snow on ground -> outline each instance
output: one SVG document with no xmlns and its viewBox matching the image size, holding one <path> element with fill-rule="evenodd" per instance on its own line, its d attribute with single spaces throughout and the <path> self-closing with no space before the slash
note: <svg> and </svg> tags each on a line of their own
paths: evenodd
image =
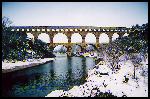
<svg viewBox="0 0 150 99">
<path fill-rule="evenodd" d="M 56 90 L 52 92 L 53 93 L 46 96 L 47 97 L 58 97 L 63 94 L 63 90 Z"/>
<path fill-rule="evenodd" d="M 55 59 L 53 58 L 45 58 L 43 59 L 35 59 L 31 61 L 32 60 L 24 61 L 26 62 L 20 61 L 16 61 L 18 62 L 12 63 L 2 62 L 2 69 L 7 70 L 8 69 L 12 69 L 17 67 L 30 66 L 32 63 L 32 67 L 35 63 L 35 65 L 40 64 L 42 64 L 48 61 L 53 60 Z"/>
<path fill-rule="evenodd" d="M 45 97 L 61 97 L 65 96 L 70 97 L 94 97 L 98 92 L 99 91 L 105 93 L 105 92 L 112 93 L 112 95 L 119 97 L 127 96 L 128 97 L 148 97 L 148 59 L 145 60 L 147 61 L 141 61 L 142 65 L 139 69 L 137 66 L 136 71 L 136 78 L 139 78 L 137 79 L 133 79 L 134 69 L 134 67 L 131 61 L 129 60 L 120 62 L 119 64 L 121 65 L 120 70 L 119 70 L 116 72 L 112 72 L 111 70 L 106 64 L 102 65 L 98 65 L 93 69 L 88 71 L 88 77 L 86 78 L 87 82 L 86 82 L 82 85 L 78 86 L 74 86 L 73 88 L 68 91 L 64 91 L 60 90 L 60 91 L 57 90 L 52 92 Z M 129 81 L 125 80 L 126 77 L 128 80 Z M 94 89 L 97 88 L 96 90 Z M 144 75 L 143 73 L 144 71 Z M 56 94 L 58 95 L 55 95 Z"/>
</svg>

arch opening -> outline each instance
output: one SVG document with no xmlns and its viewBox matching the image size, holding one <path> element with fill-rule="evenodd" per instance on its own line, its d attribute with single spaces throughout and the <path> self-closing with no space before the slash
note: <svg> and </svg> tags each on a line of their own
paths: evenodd
<svg viewBox="0 0 150 99">
<path fill-rule="evenodd" d="M 116 40 L 119 36 L 117 33 L 114 33 L 112 37 L 112 41 Z"/>
<path fill-rule="evenodd" d="M 55 56 L 62 56 L 63 55 L 64 56 L 65 55 L 66 57 L 67 53 L 66 55 L 67 49 L 64 45 L 58 45 L 53 49 L 53 54 L 54 52 Z"/>
<path fill-rule="evenodd" d="M 102 33 L 99 38 L 99 43 L 103 44 L 104 43 L 109 43 L 109 38 L 107 34 L 106 33 Z"/>
<path fill-rule="evenodd" d="M 78 33 L 74 33 L 73 35 L 72 33 L 71 39 L 71 43 L 82 43 L 82 36 Z"/>
<path fill-rule="evenodd" d="M 122 36 L 124 37 L 129 35 L 130 34 L 126 33 Z"/>
<path fill-rule="evenodd" d="M 88 33 L 85 38 L 85 43 L 90 44 L 96 44 L 96 38 L 94 34 L 90 33 Z"/>
<path fill-rule="evenodd" d="M 34 37 L 32 33 L 27 33 L 27 39 L 33 39 L 34 41 Z"/>
<path fill-rule="evenodd" d="M 54 34 L 53 43 L 68 43 L 68 39 L 66 35 L 62 33 L 59 33 L 55 35 Z"/>
<path fill-rule="evenodd" d="M 48 34 L 44 33 L 40 33 L 42 34 L 39 34 L 38 39 L 42 40 L 43 42 L 50 43 L 50 39 Z"/>
<path fill-rule="evenodd" d="M 91 52 L 96 51 L 97 48 L 96 47 L 94 44 L 88 44 L 86 47 L 86 52 Z"/>
<path fill-rule="evenodd" d="M 82 47 L 80 45 L 76 44 L 72 46 L 72 54 L 75 56 L 80 56 L 82 52 Z"/>
<path fill-rule="evenodd" d="M 95 45 L 93 44 L 88 44 L 86 47 L 84 54 L 85 57 L 97 57 L 97 49 Z"/>
</svg>

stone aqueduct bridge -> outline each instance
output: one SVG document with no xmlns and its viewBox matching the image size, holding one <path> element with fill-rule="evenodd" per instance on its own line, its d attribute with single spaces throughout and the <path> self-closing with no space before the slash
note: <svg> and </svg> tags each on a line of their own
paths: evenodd
<svg viewBox="0 0 150 99">
<path fill-rule="evenodd" d="M 50 41 L 50 46 L 54 48 L 55 47 L 60 44 L 65 46 L 67 49 L 67 54 L 70 55 L 71 55 L 71 51 L 73 43 L 71 43 L 71 37 L 73 33 L 79 33 L 81 35 L 82 39 L 82 43 L 78 44 L 79 45 L 84 49 L 86 46 L 85 38 L 87 34 L 88 33 L 92 33 L 94 34 L 96 38 L 96 42 L 95 46 L 98 48 L 100 47 L 99 38 L 102 33 L 106 33 L 107 34 L 109 38 L 109 42 L 113 41 L 112 40 L 112 37 L 114 33 L 116 33 L 121 37 L 126 33 L 128 33 L 129 35 L 130 30 L 129 28 L 123 27 L 102 27 L 86 26 L 13 26 L 13 27 L 12 31 L 16 31 L 20 32 L 31 33 L 34 37 L 34 39 L 37 39 L 39 35 L 39 34 L 43 33 L 47 33 L 49 35 Z M 68 39 L 68 43 L 53 43 L 53 40 L 54 36 L 58 33 L 62 33 L 66 35 Z"/>
</svg>

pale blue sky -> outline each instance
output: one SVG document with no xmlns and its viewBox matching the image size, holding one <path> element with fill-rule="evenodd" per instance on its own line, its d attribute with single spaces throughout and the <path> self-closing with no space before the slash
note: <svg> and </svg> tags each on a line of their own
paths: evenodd
<svg viewBox="0 0 150 99">
<path fill-rule="evenodd" d="M 148 23 L 148 3 L 146 2 L 57 2 L 7 2 L 3 2 L 2 5 L 2 16 L 4 16 L 8 17 L 13 21 L 13 25 L 20 26 L 70 26 L 116 26 L 131 27 L 132 25 L 139 24 L 139 25 L 143 24 Z"/>
</svg>

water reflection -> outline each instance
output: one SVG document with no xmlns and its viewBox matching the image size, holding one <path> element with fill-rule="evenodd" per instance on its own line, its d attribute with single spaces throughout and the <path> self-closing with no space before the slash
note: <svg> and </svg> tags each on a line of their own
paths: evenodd
<svg viewBox="0 0 150 99">
<path fill-rule="evenodd" d="M 61 79 L 59 80 L 64 79 L 65 79 L 67 75 L 67 69 L 68 61 L 67 57 L 59 57 L 61 58 L 57 58 L 54 62 L 54 69 L 55 77 L 56 75 L 57 79 Z"/>
<path fill-rule="evenodd" d="M 81 76 L 83 71 L 82 68 L 83 64 L 82 63 L 82 59 L 78 57 L 72 57 L 72 62 L 73 60 L 72 67 L 72 76 L 73 74 L 72 79 L 78 79 L 82 77 L 83 76 Z"/>
<path fill-rule="evenodd" d="M 87 68 L 84 70 L 88 71 L 88 70 L 93 68 L 95 65 L 94 59 L 92 59 L 89 57 L 86 58 L 86 60 L 85 58 L 83 62 L 85 62 Z"/>
<path fill-rule="evenodd" d="M 2 96 L 27 96 L 34 97 L 36 96 L 41 97 L 45 96 L 52 91 L 58 89 L 68 90 L 70 88 L 75 85 L 79 85 L 84 83 L 86 75 L 87 75 L 87 69 L 89 69 L 93 67 L 94 62 L 92 58 L 88 58 L 72 57 L 59 57 L 55 60 L 50 62 L 49 63 L 34 67 L 28 68 L 23 70 L 5 74 L 2 75 Z"/>
</svg>

